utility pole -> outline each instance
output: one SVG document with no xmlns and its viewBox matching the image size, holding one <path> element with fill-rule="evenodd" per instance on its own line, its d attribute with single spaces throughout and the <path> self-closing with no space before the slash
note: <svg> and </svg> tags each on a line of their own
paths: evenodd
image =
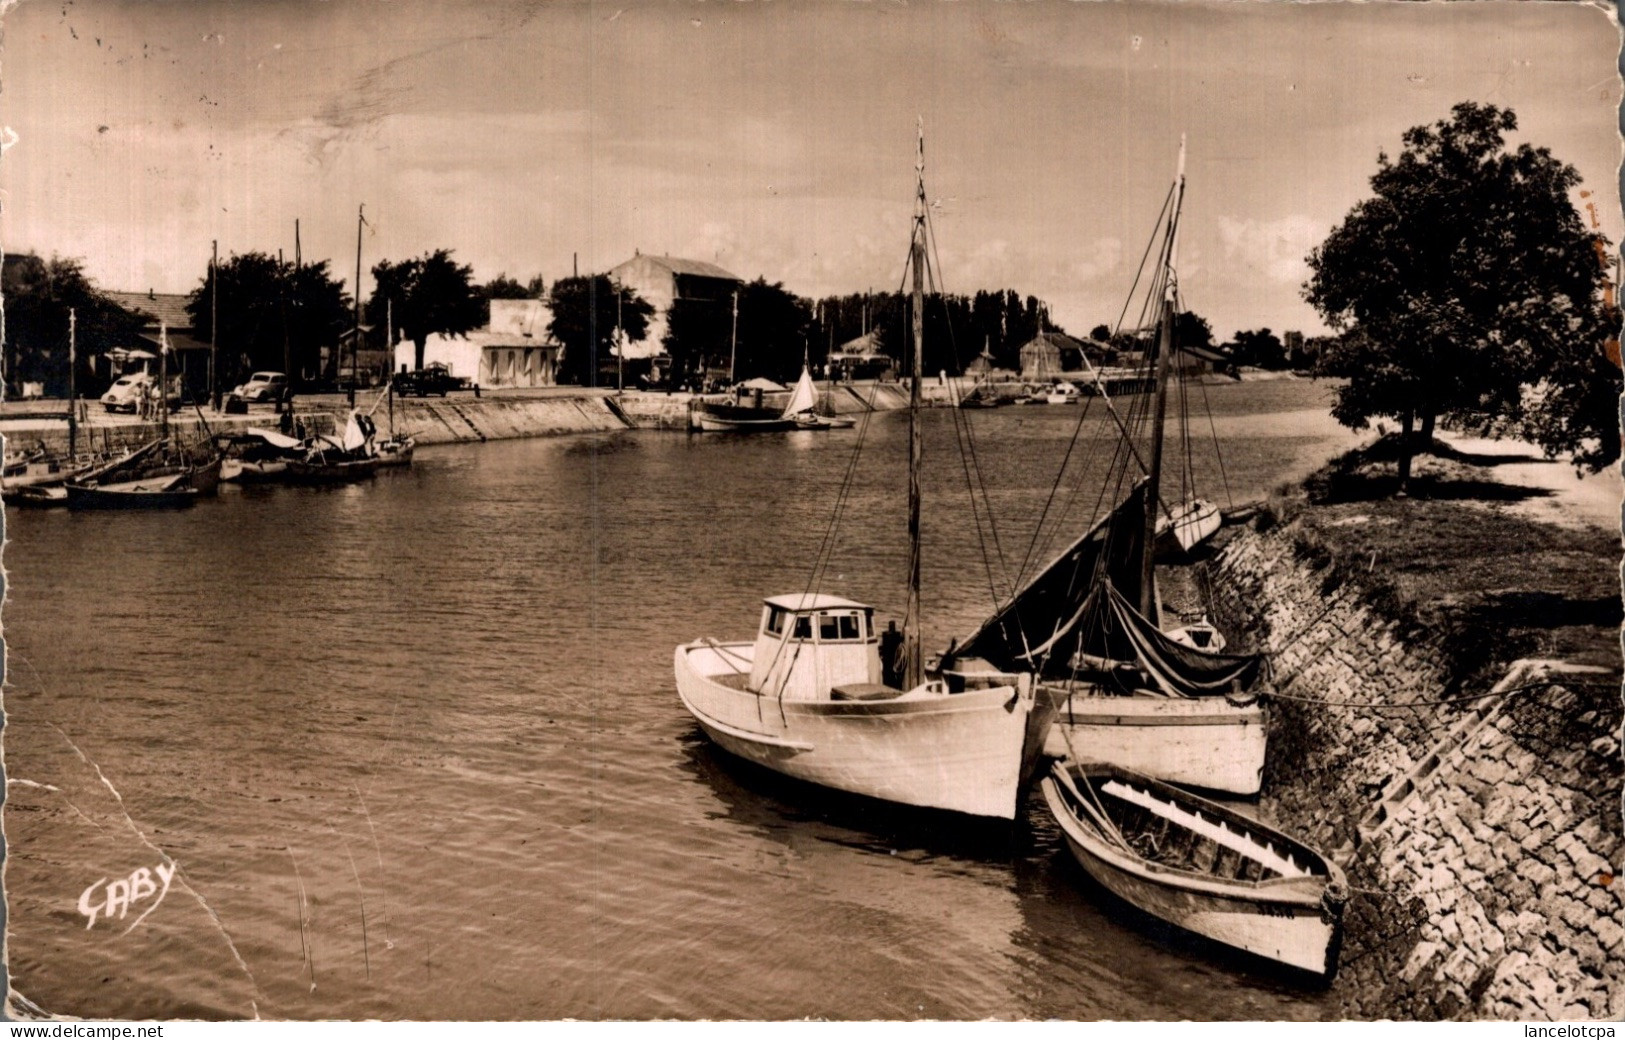
<svg viewBox="0 0 1625 1040">
<path fill-rule="evenodd" d="M 625 342 L 622 324 L 622 291 L 619 283 L 613 283 L 616 291 L 617 312 L 616 333 L 615 337 L 617 362 L 617 394 L 624 392 L 624 363 L 623 359 Z"/>
<path fill-rule="evenodd" d="M 218 241 L 212 241 L 210 276 L 211 328 L 209 370 L 209 382 L 211 406 L 217 413 L 221 406 L 218 376 L 219 371 L 218 362 Z"/>
<path fill-rule="evenodd" d="M 286 410 L 292 412 L 292 392 L 294 384 L 294 374 L 292 370 L 291 341 L 290 336 L 284 335 L 284 345 L 283 370 L 287 380 L 287 388 L 284 392 Z M 295 306 L 298 307 L 298 294 L 302 267 L 302 255 L 300 229 L 300 221 L 296 218 L 295 227 Z"/>
<path fill-rule="evenodd" d="M 737 349 L 737 335 L 739 292 L 737 288 L 733 293 L 732 308 L 732 323 L 729 372 L 731 385 L 736 382 L 735 368 Z"/>
<path fill-rule="evenodd" d="M 290 353 L 290 342 L 288 321 L 286 276 L 283 253 L 279 247 L 278 254 L 277 275 L 279 314 L 283 339 L 283 351 L 285 363 Z M 277 410 L 281 412 L 281 402 L 277 402 Z M 288 374 L 284 368 L 284 375 Z"/>
<path fill-rule="evenodd" d="M 69 312 L 68 376 L 68 427 L 70 464 L 76 452 L 77 415 L 75 374 L 76 362 L 76 311 L 70 307 Z"/>
<path fill-rule="evenodd" d="M 352 350 L 351 378 L 348 389 L 348 404 L 353 407 L 355 402 L 355 385 L 358 375 L 358 352 L 361 333 L 361 269 L 362 229 L 365 224 L 363 203 L 358 206 L 357 248 L 354 311 L 354 324 Z"/>
<path fill-rule="evenodd" d="M 168 392 L 167 359 L 169 351 L 167 336 L 167 326 L 160 324 L 160 358 L 159 409 L 161 429 L 161 438 L 168 440 Z"/>
</svg>

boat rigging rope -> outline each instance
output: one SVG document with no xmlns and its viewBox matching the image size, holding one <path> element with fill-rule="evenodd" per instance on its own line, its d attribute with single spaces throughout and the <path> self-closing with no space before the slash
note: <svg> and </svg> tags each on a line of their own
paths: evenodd
<svg viewBox="0 0 1625 1040">
<path fill-rule="evenodd" d="M 1224 487 L 1228 509 L 1234 511 L 1235 507 L 1222 452 L 1220 451 L 1216 423 L 1206 391 L 1206 382 L 1200 382 L 1203 396 L 1203 405 L 1208 417 L 1215 451 L 1215 457 L 1219 467 L 1222 483 Z"/>
<path fill-rule="evenodd" d="M 988 497 L 986 485 L 969 420 L 956 405 L 953 409 L 953 421 L 980 551 L 991 601 L 995 612 L 999 609 L 999 593 L 994 572 L 995 558 L 1007 584 L 1014 588 L 998 533 L 993 509 Z M 922 248 L 922 256 L 926 261 L 926 278 L 931 290 L 943 300 L 945 325 L 954 367 L 959 368 L 959 354 L 945 294 L 937 279 L 941 266 L 934 223 L 928 206 L 924 216 L 924 227 L 929 253 Z M 987 531 L 984 535 L 982 520 L 983 511 L 987 518 Z M 993 546 L 993 554 L 988 551 L 989 539 Z M 977 502 L 978 491 L 981 497 L 980 509 Z"/>
</svg>

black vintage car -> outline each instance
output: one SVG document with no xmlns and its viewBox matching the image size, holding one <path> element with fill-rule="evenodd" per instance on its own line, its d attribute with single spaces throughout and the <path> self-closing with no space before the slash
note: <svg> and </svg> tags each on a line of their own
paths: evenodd
<svg viewBox="0 0 1625 1040">
<path fill-rule="evenodd" d="M 425 397 L 434 394 L 445 397 L 451 390 L 468 389 L 468 379 L 461 377 L 453 376 L 444 365 L 430 365 L 418 371 L 397 373 L 393 378 L 395 392 L 399 395 Z"/>
</svg>

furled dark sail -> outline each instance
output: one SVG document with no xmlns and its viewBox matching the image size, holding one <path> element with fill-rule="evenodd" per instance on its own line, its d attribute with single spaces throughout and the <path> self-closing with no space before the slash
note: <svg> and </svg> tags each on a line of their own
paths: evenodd
<svg viewBox="0 0 1625 1040">
<path fill-rule="evenodd" d="M 1250 690 L 1262 675 L 1263 656 L 1215 653 L 1196 649 L 1171 639 L 1133 606 L 1140 596 L 1140 561 L 1144 546 L 1144 481 L 1108 516 L 1093 527 L 1015 595 L 1013 601 L 989 619 L 957 650 L 961 656 L 982 658 L 1006 671 L 1034 670 L 1043 678 L 1064 679 L 1119 663 L 1140 671 L 1143 682 L 1177 698 L 1222 695 L 1235 689 Z"/>
<path fill-rule="evenodd" d="M 1041 675 L 1058 678 L 1074 674 L 1073 657 L 1080 653 L 1119 660 L 1134 660 L 1134 646 L 1109 622 L 1107 601 L 1092 593 L 1105 581 L 1137 598 L 1140 586 L 1140 564 L 1144 538 L 1144 490 L 1147 484 L 1142 480 L 1116 509 L 1075 542 L 1019 591 L 1010 603 L 990 618 L 957 651 L 963 656 L 984 658 L 998 668 L 1013 671 L 1037 670 Z"/>
<path fill-rule="evenodd" d="M 1218 653 L 1201 650 L 1177 642 L 1140 614 L 1116 588 L 1108 585 L 1102 590 L 1112 618 L 1107 626 L 1111 634 L 1117 634 L 1134 648 L 1131 659 L 1137 662 L 1141 671 L 1167 695 L 1181 697 L 1201 697 L 1227 694 L 1234 690 L 1249 691 L 1258 680 L 1264 663 L 1263 655 Z"/>
</svg>

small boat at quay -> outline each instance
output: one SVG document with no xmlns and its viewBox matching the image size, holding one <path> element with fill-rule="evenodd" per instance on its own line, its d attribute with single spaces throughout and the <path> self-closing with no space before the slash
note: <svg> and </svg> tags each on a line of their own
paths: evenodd
<svg viewBox="0 0 1625 1040">
<path fill-rule="evenodd" d="M 307 485 L 331 485 L 351 483 L 374 476 L 382 462 L 373 449 L 372 439 L 375 428 L 369 418 L 352 411 L 340 438 L 320 435 L 310 441 L 303 456 L 289 460 L 284 478 L 287 483 Z"/>
<path fill-rule="evenodd" d="M 375 475 L 380 465 L 379 459 L 373 456 L 359 457 L 348 457 L 339 453 L 316 450 L 305 458 L 288 461 L 284 479 L 287 483 L 306 485 L 330 485 L 352 483 Z"/>
<path fill-rule="evenodd" d="M 217 435 L 216 444 L 222 454 L 221 481 L 247 484 L 276 482 L 285 479 L 289 463 L 301 457 L 307 448 L 304 442 L 280 432 L 257 427 L 249 427 L 239 433 Z"/>
<path fill-rule="evenodd" d="M 1175 787 L 1118 766 L 1063 761 L 1054 765 L 1040 787 L 1074 858 L 1102 887 L 1144 912 L 1183 930 L 1330 981 L 1336 973 L 1342 936 L 1342 913 L 1349 891 L 1342 870 L 1327 857 L 1279 831 Z"/>
<path fill-rule="evenodd" d="M 909 414 L 909 580 L 902 630 L 877 631 L 873 606 L 818 591 L 819 562 L 805 592 L 766 598 L 754 641 L 725 643 L 703 637 L 675 648 L 674 679 L 681 702 L 709 738 L 726 751 L 777 772 L 829 788 L 906 805 L 1007 820 L 1014 819 L 1053 714 L 1053 704 L 1035 695 L 1032 675 L 987 670 L 979 675 L 931 676 L 925 672 L 918 633 L 920 596 L 920 416 L 927 216 L 921 139 L 910 264 L 913 275 L 913 375 Z"/>
<path fill-rule="evenodd" d="M 71 483 L 65 486 L 66 505 L 71 510 L 119 510 L 183 508 L 192 505 L 203 492 L 191 485 L 187 474 L 106 484 L 81 484 Z"/>
<path fill-rule="evenodd" d="M 375 446 L 375 453 L 380 468 L 406 466 L 410 465 L 415 447 L 414 438 L 406 437 L 395 437 L 379 442 Z"/>
<path fill-rule="evenodd" d="M 799 425 L 795 417 L 785 416 L 780 410 L 759 408 L 750 406 L 713 403 L 704 403 L 696 409 L 693 417 L 696 428 L 705 432 L 777 432 L 799 429 Z"/>
</svg>

